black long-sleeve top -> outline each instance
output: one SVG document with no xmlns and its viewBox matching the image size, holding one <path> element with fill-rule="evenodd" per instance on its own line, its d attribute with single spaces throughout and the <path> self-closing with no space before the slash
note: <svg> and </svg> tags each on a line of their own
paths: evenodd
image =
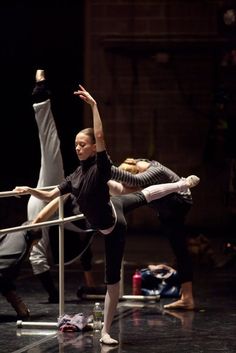
<svg viewBox="0 0 236 353">
<path fill-rule="evenodd" d="M 111 169 L 112 163 L 106 151 L 98 152 L 95 157 L 93 157 L 81 162 L 80 166 L 58 186 L 61 195 L 68 193 L 72 193 L 76 198 L 80 208 L 80 210 L 85 216 L 91 225 L 93 229 L 106 229 L 111 227 L 115 222 L 110 201 L 109 188 L 107 184 L 108 181 L 111 177 Z"/>
</svg>

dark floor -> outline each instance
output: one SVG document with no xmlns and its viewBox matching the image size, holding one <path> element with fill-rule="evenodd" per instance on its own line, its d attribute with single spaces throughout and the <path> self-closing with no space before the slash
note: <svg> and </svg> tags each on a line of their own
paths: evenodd
<svg viewBox="0 0 236 353">
<path fill-rule="evenodd" d="M 15 312 L 2 296 L 0 299 L 0 323 L 1 327 L 0 346 L 0 351 L 4 353 L 15 352 L 41 353 L 46 352 L 78 352 L 94 353 L 117 352 L 121 353 L 170 352 L 203 353 L 209 352 L 236 353 L 236 261 L 227 262 L 230 258 L 223 253 L 221 246 L 222 239 L 210 239 L 212 248 L 204 258 L 203 254 L 194 255 L 195 270 L 194 291 L 198 309 L 192 312 L 167 312 L 163 310 L 163 305 L 173 299 L 162 299 L 157 302 L 147 302 L 128 300 L 120 301 L 116 317 L 112 326 L 112 336 L 120 341 L 117 347 L 102 346 L 99 342 L 99 334 L 89 331 L 83 333 L 77 332 L 60 333 L 56 328 L 43 328 L 23 325 L 23 328 L 17 328 Z M 147 263 L 171 261 L 172 256 L 166 240 L 152 235 L 133 235 L 128 237 L 124 269 L 124 294 L 131 294 L 131 278 L 136 267 L 146 267 Z M 30 268 L 26 264 L 22 271 L 18 284 L 18 291 L 30 308 L 31 312 L 30 323 L 50 322 L 56 324 L 59 311 L 58 304 L 48 304 L 46 295 L 36 278 L 32 276 Z M 91 314 L 94 301 L 85 300 L 79 301 L 76 296 L 76 291 L 82 277 L 79 263 L 65 267 L 65 313 L 72 314 L 83 312 L 87 317 Z M 93 245 L 95 263 L 94 268 L 97 281 L 101 284 L 103 276 L 102 251 L 102 239 L 96 238 Z M 57 268 L 53 268 L 53 275 L 57 281 Z"/>
</svg>

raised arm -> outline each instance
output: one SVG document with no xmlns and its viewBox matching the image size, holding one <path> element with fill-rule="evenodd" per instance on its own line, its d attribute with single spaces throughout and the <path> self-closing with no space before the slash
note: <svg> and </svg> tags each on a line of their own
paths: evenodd
<svg viewBox="0 0 236 353">
<path fill-rule="evenodd" d="M 105 150 L 106 149 L 105 144 L 103 129 L 101 118 L 98 110 L 96 101 L 94 99 L 85 89 L 82 85 L 79 85 L 80 89 L 79 90 L 74 92 L 74 94 L 79 96 L 79 97 L 91 106 L 93 117 L 93 124 L 94 132 L 96 143 L 96 148 L 97 152 L 101 152 Z"/>
</svg>

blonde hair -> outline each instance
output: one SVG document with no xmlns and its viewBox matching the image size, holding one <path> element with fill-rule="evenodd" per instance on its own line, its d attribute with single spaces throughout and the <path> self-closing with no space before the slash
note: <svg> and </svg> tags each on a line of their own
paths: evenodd
<svg viewBox="0 0 236 353">
<path fill-rule="evenodd" d="M 132 158 L 126 158 L 119 167 L 119 168 L 124 170 L 133 174 L 135 174 L 139 173 L 139 171 L 136 164 L 136 160 Z"/>
</svg>

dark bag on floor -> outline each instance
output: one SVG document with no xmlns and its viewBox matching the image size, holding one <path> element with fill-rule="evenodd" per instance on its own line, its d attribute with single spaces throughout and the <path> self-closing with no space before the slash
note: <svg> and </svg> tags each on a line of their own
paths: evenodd
<svg viewBox="0 0 236 353">
<path fill-rule="evenodd" d="M 171 267 L 163 264 L 151 267 L 151 269 L 148 268 L 140 270 L 142 279 L 142 286 L 141 290 L 143 295 L 158 295 L 162 298 L 175 298 L 180 296 L 180 284 L 177 271 Z"/>
</svg>

